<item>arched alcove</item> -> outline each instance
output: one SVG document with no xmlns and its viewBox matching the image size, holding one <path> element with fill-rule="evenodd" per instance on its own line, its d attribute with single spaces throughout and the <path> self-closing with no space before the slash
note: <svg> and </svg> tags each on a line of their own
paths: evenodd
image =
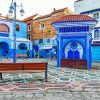
<svg viewBox="0 0 100 100">
<path fill-rule="evenodd" d="M 9 47 L 8 43 L 4 42 L 0 42 L 0 57 L 2 57 L 7 56 L 7 55 L 9 52 Z"/>
<path fill-rule="evenodd" d="M 71 41 L 66 44 L 64 52 L 65 52 L 65 58 L 72 59 L 70 58 L 75 59 L 82 59 L 83 57 L 83 47 L 82 46 L 79 42 L 75 41 L 77 42 L 73 41 Z"/>
<path fill-rule="evenodd" d="M 0 24 L 0 32 L 4 32 L 9 33 L 10 31 L 9 27 L 7 26 L 9 25 L 4 24 Z"/>
</svg>

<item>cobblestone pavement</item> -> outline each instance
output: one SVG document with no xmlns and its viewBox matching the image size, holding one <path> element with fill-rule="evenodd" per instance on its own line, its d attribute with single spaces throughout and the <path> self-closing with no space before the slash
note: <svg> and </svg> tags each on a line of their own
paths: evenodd
<svg viewBox="0 0 100 100">
<path fill-rule="evenodd" d="M 66 68 L 59 68 L 55 67 L 56 65 L 56 60 L 44 59 L 18 59 L 17 62 L 48 62 L 48 82 L 43 82 L 42 78 L 44 77 L 44 73 L 28 74 L 29 73 L 23 74 L 3 74 L 3 80 L 0 80 L 0 100 L 100 100 L 100 70 L 93 70 L 95 69 L 89 70 L 82 70 Z M 1 62 L 12 62 L 12 59 L 0 59 Z M 99 63 L 93 63 L 93 66 L 99 67 Z"/>
</svg>

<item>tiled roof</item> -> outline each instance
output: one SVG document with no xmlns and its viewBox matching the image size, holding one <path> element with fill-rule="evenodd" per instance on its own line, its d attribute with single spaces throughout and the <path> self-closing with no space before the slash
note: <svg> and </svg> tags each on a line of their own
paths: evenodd
<svg viewBox="0 0 100 100">
<path fill-rule="evenodd" d="M 57 10 L 55 10 L 50 14 L 53 14 L 61 12 L 65 10 L 66 9 L 70 12 L 68 13 L 72 13 L 71 9 L 70 11 L 67 7 Z"/>
<path fill-rule="evenodd" d="M 85 15 L 79 15 L 81 14 L 77 15 L 67 15 L 59 17 L 58 17 L 52 22 L 67 22 L 80 21 L 97 21 L 95 19 L 89 16 Z"/>
<path fill-rule="evenodd" d="M 52 14 L 56 14 L 57 13 L 62 12 L 66 9 L 68 10 L 66 11 L 70 12 L 68 14 L 72 13 L 70 14 L 74 13 L 66 7 L 66 8 L 58 9 L 60 10 L 55 10 L 51 13 L 43 16 L 37 17 L 35 20 L 41 19 L 49 17 L 51 17 Z"/>
<path fill-rule="evenodd" d="M 9 21 L 14 19 L 12 18 L 11 18 L 8 16 L 0 16 L 0 19 L 3 20 L 8 20 Z M 22 20 L 16 19 L 16 21 L 20 22 L 24 22 Z"/>
<path fill-rule="evenodd" d="M 34 14 L 36 15 L 33 15 L 24 19 L 23 21 L 26 21 L 31 20 L 39 14 Z"/>
<path fill-rule="evenodd" d="M 3 16 L 0 15 L 0 19 L 7 19 L 7 17 Z"/>
<path fill-rule="evenodd" d="M 35 20 L 36 20 L 44 18 L 51 17 L 51 14 L 46 14 L 48 15 L 41 16 L 36 18 Z"/>
</svg>

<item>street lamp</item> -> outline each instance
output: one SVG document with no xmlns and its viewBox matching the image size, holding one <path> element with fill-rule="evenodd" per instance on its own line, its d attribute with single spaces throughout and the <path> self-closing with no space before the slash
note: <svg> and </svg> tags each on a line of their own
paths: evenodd
<svg viewBox="0 0 100 100">
<path fill-rule="evenodd" d="M 14 27 L 13 32 L 14 36 L 13 34 L 14 38 L 13 49 L 13 63 L 16 63 L 16 7 L 21 7 L 20 12 L 21 16 L 23 16 L 24 12 L 22 4 L 21 5 L 17 5 L 16 1 L 14 1 L 12 0 L 12 1 L 9 8 L 9 13 L 12 17 L 12 14 L 14 14 L 13 25 L 14 26 L 13 29 Z"/>
</svg>

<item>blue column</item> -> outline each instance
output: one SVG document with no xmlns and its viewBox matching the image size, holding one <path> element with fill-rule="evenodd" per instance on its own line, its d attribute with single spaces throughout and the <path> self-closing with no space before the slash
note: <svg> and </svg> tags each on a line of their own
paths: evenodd
<svg viewBox="0 0 100 100">
<path fill-rule="evenodd" d="M 90 60 L 89 67 L 91 70 L 92 66 L 92 49 L 91 51 L 92 46 L 91 39 L 89 42 L 89 49 L 90 47 L 89 51 L 90 49 L 89 54 Z"/>
<path fill-rule="evenodd" d="M 57 67 L 61 67 L 61 53 L 62 55 L 61 50 L 61 37 L 59 33 L 58 39 L 59 38 L 57 42 Z"/>
<path fill-rule="evenodd" d="M 90 69 L 91 69 L 92 65 L 92 61 L 91 50 L 91 43 L 89 35 L 89 32 L 87 35 L 87 44 L 86 51 L 87 49 L 86 54 L 87 64 L 87 68 Z"/>
</svg>

